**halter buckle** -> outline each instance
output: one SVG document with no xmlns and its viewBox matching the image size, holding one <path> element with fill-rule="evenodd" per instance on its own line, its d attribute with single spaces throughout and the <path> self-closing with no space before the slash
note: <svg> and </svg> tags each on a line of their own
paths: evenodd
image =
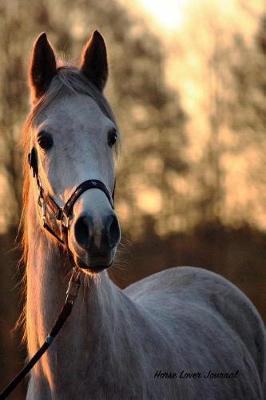
<svg viewBox="0 0 266 400">
<path fill-rule="evenodd" d="M 66 213 L 62 213 L 61 220 L 61 229 L 67 229 L 68 231 L 69 227 L 69 217 L 64 214 Z"/>
</svg>

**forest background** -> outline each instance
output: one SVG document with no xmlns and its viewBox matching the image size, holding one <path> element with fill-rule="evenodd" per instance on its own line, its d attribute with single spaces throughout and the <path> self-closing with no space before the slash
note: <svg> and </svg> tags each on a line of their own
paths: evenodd
<svg viewBox="0 0 266 400">
<path fill-rule="evenodd" d="M 4 386 L 25 360 L 25 345 L 21 342 L 22 332 L 15 326 L 23 305 L 21 282 L 24 266 L 18 266 L 21 250 L 17 236 L 21 207 L 21 191 L 22 185 L 20 136 L 23 123 L 29 109 L 29 98 L 27 84 L 27 68 L 33 42 L 40 31 L 46 31 L 50 40 L 62 59 L 77 61 L 82 47 L 94 29 L 98 29 L 105 37 L 109 52 L 110 77 L 106 93 L 117 117 L 122 135 L 122 148 L 117 167 L 116 207 L 122 226 L 122 242 L 116 263 L 110 272 L 112 279 L 121 287 L 152 273 L 176 265 L 188 265 L 201 266 L 217 272 L 230 279 L 248 295 L 266 321 L 266 180 L 265 175 L 266 151 L 266 12 L 261 0 L 208 1 L 174 0 L 157 1 L 93 0 L 38 0 L 0 0 L 0 7 L 0 283 L 0 386 Z M 25 387 L 21 386 L 10 399 L 25 399 Z"/>
</svg>

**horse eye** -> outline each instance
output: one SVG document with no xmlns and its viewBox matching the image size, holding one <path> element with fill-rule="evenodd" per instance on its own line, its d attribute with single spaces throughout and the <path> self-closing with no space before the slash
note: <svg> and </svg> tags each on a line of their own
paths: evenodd
<svg viewBox="0 0 266 400">
<path fill-rule="evenodd" d="M 118 135 L 117 136 L 117 132 L 115 128 L 111 129 L 108 133 L 108 145 L 111 147 L 116 143 Z"/>
<path fill-rule="evenodd" d="M 53 145 L 53 140 L 52 136 L 48 132 L 42 131 L 38 133 L 37 139 L 38 143 L 42 149 L 47 150 L 49 150 Z"/>
</svg>

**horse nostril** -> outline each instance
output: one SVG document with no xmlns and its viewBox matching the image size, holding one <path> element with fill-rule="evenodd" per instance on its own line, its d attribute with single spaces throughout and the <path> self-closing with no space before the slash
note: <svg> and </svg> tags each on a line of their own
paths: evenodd
<svg viewBox="0 0 266 400">
<path fill-rule="evenodd" d="M 90 246 L 92 229 L 92 221 L 91 221 L 89 216 L 82 216 L 80 217 L 79 217 L 75 224 L 74 230 L 77 243 L 82 247 L 86 247 L 87 248 Z"/>
<path fill-rule="evenodd" d="M 115 216 L 117 215 L 112 215 L 108 217 L 108 221 L 107 223 L 106 230 L 109 247 L 112 249 L 117 245 L 120 239 L 120 229 L 117 217 Z"/>
</svg>

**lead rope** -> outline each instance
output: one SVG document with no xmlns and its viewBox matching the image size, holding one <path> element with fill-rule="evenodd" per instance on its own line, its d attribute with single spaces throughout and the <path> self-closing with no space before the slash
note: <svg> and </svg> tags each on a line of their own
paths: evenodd
<svg viewBox="0 0 266 400">
<path fill-rule="evenodd" d="M 59 315 L 53 327 L 50 332 L 47 336 L 44 343 L 26 365 L 15 377 L 0 394 L 0 400 L 8 399 L 7 397 L 17 386 L 22 380 L 31 370 L 47 350 L 50 346 L 58 334 L 71 313 L 74 303 L 77 297 L 80 284 L 80 273 L 76 267 L 73 267 L 72 274 L 67 287 L 65 302 Z"/>
</svg>

